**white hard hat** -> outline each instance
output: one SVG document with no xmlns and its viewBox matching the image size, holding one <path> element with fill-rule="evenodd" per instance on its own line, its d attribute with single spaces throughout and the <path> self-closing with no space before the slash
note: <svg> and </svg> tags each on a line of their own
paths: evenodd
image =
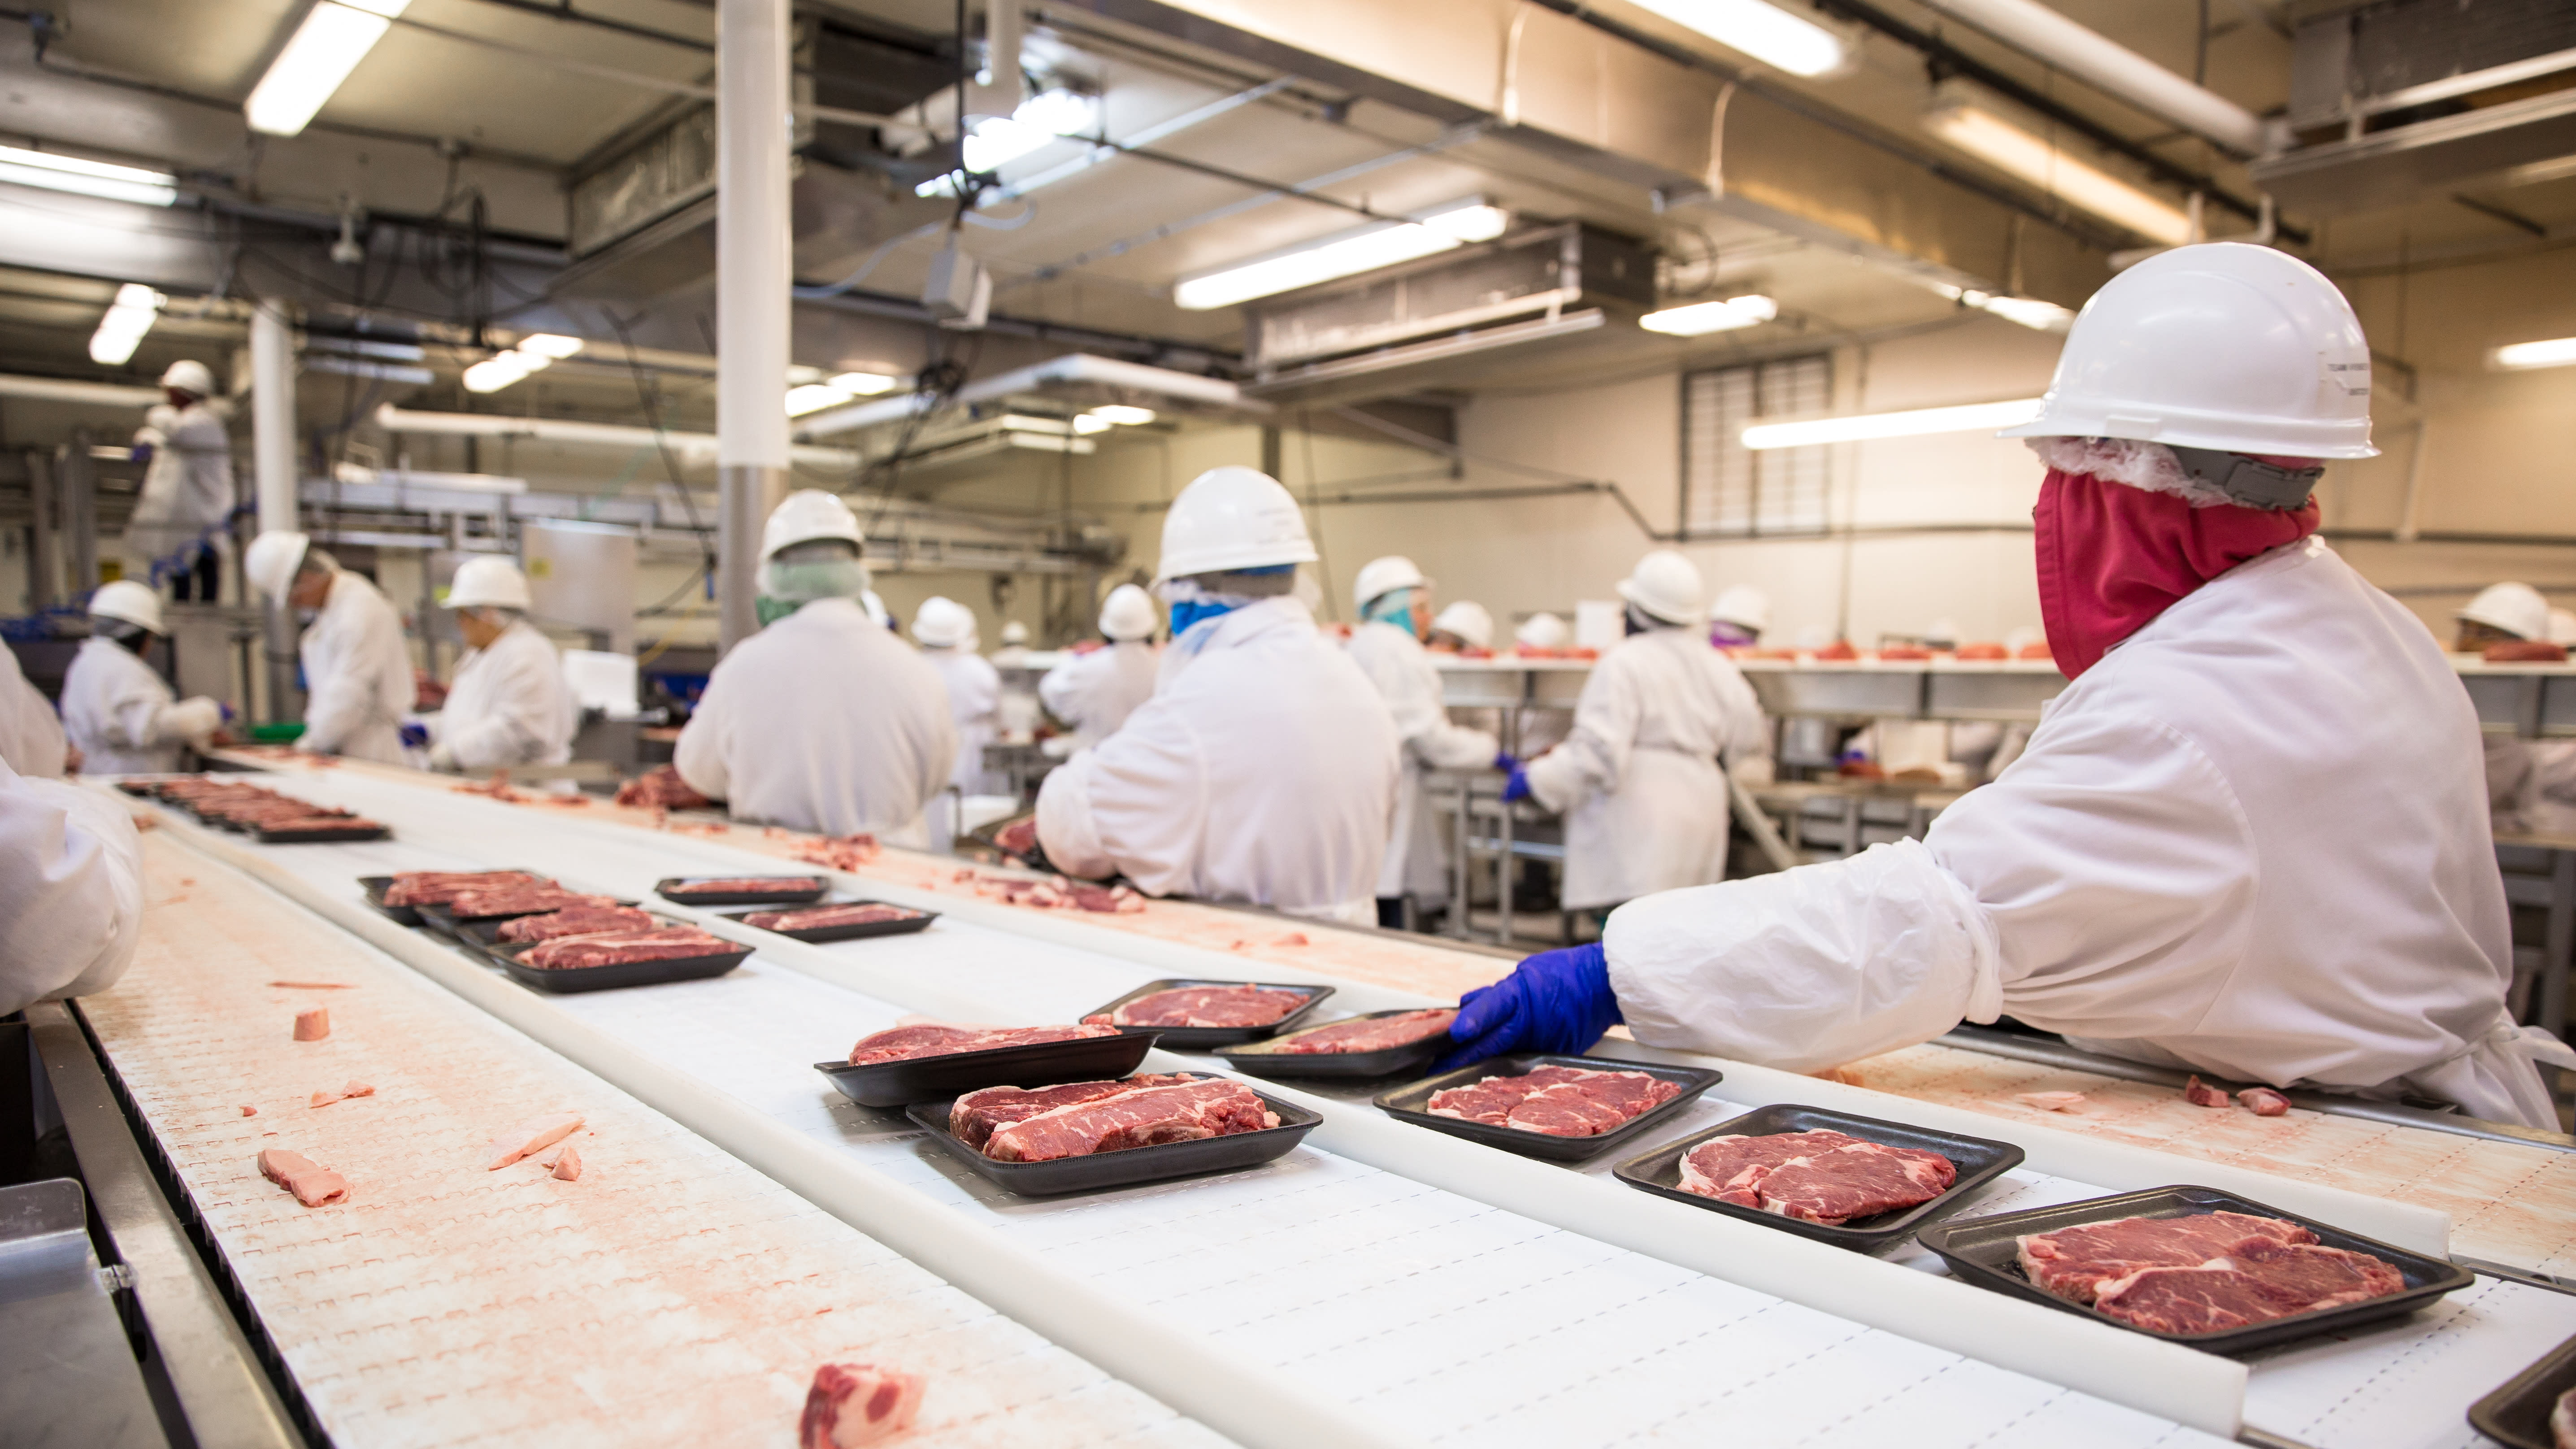
<svg viewBox="0 0 2576 1449">
<path fill-rule="evenodd" d="M 2564 646 L 2576 646 L 2576 611 L 2553 607 L 2549 612 L 2547 641 Z"/>
<path fill-rule="evenodd" d="M 872 589 L 863 589 L 859 600 L 865 614 L 880 627 L 892 629 L 894 625 L 893 617 L 881 596 Z"/>
<path fill-rule="evenodd" d="M 159 383 L 161 387 L 181 389 L 201 397 L 212 397 L 215 392 L 215 383 L 209 368 L 201 362 L 190 359 L 182 359 L 171 364 L 160 377 Z"/>
<path fill-rule="evenodd" d="M 1004 623 L 1000 631 L 1000 641 L 1004 646 L 1025 645 L 1029 639 L 1029 632 L 1025 624 L 1015 619 Z"/>
<path fill-rule="evenodd" d="M 1731 586 L 1720 593 L 1709 612 L 1713 620 L 1735 624 L 1758 633 L 1768 628 L 1770 619 L 1770 604 L 1765 592 L 1755 586 L 1740 584 Z"/>
<path fill-rule="evenodd" d="M 1201 574 L 1238 571 L 1311 562 L 1318 558 L 1295 500 L 1280 483 L 1252 467 L 1224 466 L 1202 473 L 1173 501 L 1164 523 L 1156 583 Z"/>
<path fill-rule="evenodd" d="M 2507 581 L 2489 586 L 2474 597 L 2470 604 L 2458 611 L 2457 618 L 2494 627 L 2524 640 L 2547 640 L 2551 610 L 2545 599 L 2537 590 L 2526 584 Z"/>
<path fill-rule="evenodd" d="M 102 585 L 93 594 L 89 604 L 89 614 L 94 619 L 112 619 L 136 625 L 156 634 L 165 633 L 161 599 L 155 590 L 138 582 L 119 580 Z"/>
<path fill-rule="evenodd" d="M 524 575 L 511 560 L 499 556 L 483 555 L 468 559 L 459 565 L 445 601 L 450 609 L 473 607 L 502 607 L 526 610 L 532 607 L 531 595 Z"/>
<path fill-rule="evenodd" d="M 1706 616 L 1702 579 L 1698 569 L 1685 556 L 1670 550 L 1653 550 L 1640 559 L 1629 577 L 1615 586 L 1619 595 L 1648 615 L 1668 623 L 1689 624 L 1701 622 Z"/>
<path fill-rule="evenodd" d="M 1426 587 L 1430 581 L 1409 558 L 1397 554 L 1376 559 L 1362 567 L 1357 576 L 1354 587 L 1354 605 L 1363 612 L 1375 600 L 1394 589 Z"/>
<path fill-rule="evenodd" d="M 1922 638 L 1924 644 L 1935 647 L 1955 647 L 1959 639 L 1960 629 L 1954 620 L 1945 617 L 1936 620 L 1925 629 Z"/>
<path fill-rule="evenodd" d="M 1479 649 L 1489 649 L 1492 643 L 1493 621 L 1489 612 L 1481 605 L 1469 600 L 1458 600 L 1443 608 L 1432 623 L 1432 631 L 1452 633 L 1470 646 Z"/>
<path fill-rule="evenodd" d="M 783 549 L 799 543 L 830 539 L 845 540 L 864 552 L 863 534 L 856 516 L 838 496 L 818 489 L 802 489 L 789 494 L 773 511 L 765 523 L 760 560 L 764 564 Z"/>
<path fill-rule="evenodd" d="M 911 630 L 916 642 L 926 647 L 951 648 L 962 646 L 975 637 L 976 623 L 973 613 L 965 606 L 943 596 L 934 595 L 919 605 Z"/>
<path fill-rule="evenodd" d="M 2245 243 L 2207 243 L 2167 250 L 2121 273 L 2095 293 L 2073 323 L 2039 416 L 1998 436 L 2119 438 L 2238 453 L 2320 459 L 2371 457 L 2369 344 L 2347 299 L 2321 272 L 2282 251 Z"/>
<path fill-rule="evenodd" d="M 1561 618 L 1551 613 L 1539 613 L 1529 617 L 1516 628 L 1514 641 L 1521 646 L 1538 649 L 1552 649 L 1562 647 L 1568 636 L 1568 629 Z"/>
<path fill-rule="evenodd" d="M 261 593 L 277 598 L 285 597 L 308 550 L 309 537 L 301 532 L 273 530 L 260 534 L 246 550 L 243 561 L 244 578 Z"/>
<path fill-rule="evenodd" d="M 1122 642 L 1149 638 L 1159 626 L 1158 610 L 1150 595 L 1142 588 L 1133 584 L 1123 584 L 1113 589 L 1103 604 L 1098 621 L 1101 633 L 1110 640 Z"/>
</svg>

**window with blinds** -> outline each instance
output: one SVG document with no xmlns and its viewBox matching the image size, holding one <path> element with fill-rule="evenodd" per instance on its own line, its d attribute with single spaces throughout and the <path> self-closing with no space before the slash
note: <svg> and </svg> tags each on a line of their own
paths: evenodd
<svg viewBox="0 0 2576 1449">
<path fill-rule="evenodd" d="M 1685 373 L 1683 377 L 1683 458 L 1680 527 L 1687 537 L 1713 537 L 1824 532 L 1828 521 L 1828 448 L 1820 445 L 1755 452 L 1744 448 L 1739 438 L 1744 426 L 1765 418 L 1822 414 L 1832 405 L 1830 356 L 1820 354 Z"/>
</svg>

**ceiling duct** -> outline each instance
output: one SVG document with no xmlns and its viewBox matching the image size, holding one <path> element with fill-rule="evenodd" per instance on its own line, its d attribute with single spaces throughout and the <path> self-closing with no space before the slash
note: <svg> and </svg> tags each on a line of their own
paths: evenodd
<svg viewBox="0 0 2576 1449">
<path fill-rule="evenodd" d="M 2406 203 L 2427 190 L 2454 188 L 2465 180 L 2576 155 L 2576 7 L 2563 0 L 2482 0 L 2468 14 L 2459 0 L 2380 0 L 2305 18 L 2294 33 L 2289 124 L 2301 144 L 2253 164 L 2250 175 L 2285 207 L 2326 215 Z"/>
<path fill-rule="evenodd" d="M 1464 384 L 1492 362 L 1523 363 L 1534 352 L 1639 315 L 1655 304 L 1654 256 L 1644 243 L 1569 221 L 1410 263 L 1245 304 L 1245 360 L 1255 379 L 1247 389 L 1264 399 L 1306 401 L 1392 395 L 1428 386 Z"/>
</svg>

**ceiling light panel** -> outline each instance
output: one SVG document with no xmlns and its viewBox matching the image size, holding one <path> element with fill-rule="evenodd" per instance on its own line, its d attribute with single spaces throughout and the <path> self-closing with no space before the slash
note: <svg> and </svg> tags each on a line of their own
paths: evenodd
<svg viewBox="0 0 2576 1449">
<path fill-rule="evenodd" d="M 1922 125 L 1936 136 L 2074 206 L 2166 245 L 2183 245 L 2193 240 L 2191 220 L 2183 209 L 2078 158 L 2043 137 L 2010 122 L 1981 106 L 1954 100 L 1939 105 L 1925 115 Z"/>
<path fill-rule="evenodd" d="M 2000 429 L 2024 423 L 2037 415 L 2042 399 L 2028 398 L 1993 403 L 1902 411 L 1747 426 L 1741 435 L 1744 448 L 1755 450 Z"/>
<path fill-rule="evenodd" d="M 110 307 L 97 326 L 89 343 L 89 355 L 95 363 L 120 367 L 129 361 L 143 336 L 148 333 L 166 299 L 156 291 L 140 284 L 128 283 L 120 287 Z"/>
<path fill-rule="evenodd" d="M 1774 320 L 1777 315 L 1776 303 L 1766 296 L 1751 294 L 1733 298 L 1664 309 L 1649 313 L 1639 319 L 1641 328 L 1667 335 L 1690 337 L 1743 328 Z"/>
<path fill-rule="evenodd" d="M 1634 0 L 1642 8 L 1763 63 L 1801 77 L 1817 77 L 1841 69 L 1849 58 L 1849 47 L 1837 32 L 1765 0 Z"/>
<path fill-rule="evenodd" d="M 2507 370 L 2524 370 L 2576 365 L 2576 336 L 2511 344 L 2497 348 L 2490 357 L 2495 367 Z"/>
<path fill-rule="evenodd" d="M 470 392 L 489 393 L 504 389 L 549 366 L 554 362 L 578 354 L 585 345 L 582 339 L 555 334 L 538 333 L 525 336 L 509 351 L 501 352 L 466 369 L 461 378 L 462 385 Z"/>
<path fill-rule="evenodd" d="M 1509 224 L 1507 211 L 1472 200 L 1436 209 L 1410 222 L 1380 224 L 1276 255 L 1183 279 L 1174 286 L 1173 301 L 1184 310 L 1208 310 L 1362 273 L 1500 236 Z"/>
<path fill-rule="evenodd" d="M 270 66 L 243 106 L 252 130 L 285 137 L 299 134 L 405 9 L 409 0 L 318 0 Z"/>
<path fill-rule="evenodd" d="M 0 145 L 0 181 L 108 199 L 167 207 L 176 200 L 175 178 L 171 174 Z"/>
</svg>

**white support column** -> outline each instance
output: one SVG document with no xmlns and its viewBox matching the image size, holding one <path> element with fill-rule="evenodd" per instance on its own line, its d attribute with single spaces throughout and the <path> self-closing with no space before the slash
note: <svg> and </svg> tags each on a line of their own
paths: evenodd
<svg viewBox="0 0 2576 1449">
<path fill-rule="evenodd" d="M 786 491 L 790 453 L 784 391 L 789 360 L 792 269 L 788 164 L 791 122 L 789 108 L 790 13 L 788 0 L 718 0 L 718 404 L 720 649 L 727 650 L 758 629 L 755 605 L 758 542 L 767 514 Z"/>
<path fill-rule="evenodd" d="M 258 531 L 297 530 L 299 483 L 297 458 L 294 345 L 283 302 L 259 302 L 252 314 L 250 332 L 254 474 Z M 264 716 L 273 723 L 300 715 L 294 684 L 296 629 L 288 604 L 282 598 L 267 601 Z"/>
</svg>

